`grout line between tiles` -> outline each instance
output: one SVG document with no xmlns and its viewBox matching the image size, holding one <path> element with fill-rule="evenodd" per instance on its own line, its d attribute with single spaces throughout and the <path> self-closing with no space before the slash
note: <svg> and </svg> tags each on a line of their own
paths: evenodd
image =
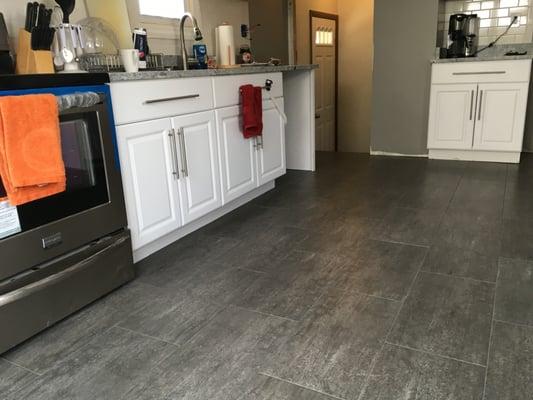
<svg viewBox="0 0 533 400">
<path fill-rule="evenodd" d="M 235 305 L 233 304 L 232 306 L 239 309 L 255 313 L 261 315 L 280 319 L 296 323 L 300 321 L 294 319 L 277 315 L 259 311 L 254 309 L 247 308 L 242 306 Z"/>
<path fill-rule="evenodd" d="M 447 274 L 438 272 L 430 271 L 423 269 L 422 268 L 421 272 L 427 274 L 435 275 L 452 278 L 461 279 L 474 282 L 487 284 L 495 286 L 497 282 L 494 282 L 467 277 L 451 274 Z"/>
<path fill-rule="evenodd" d="M 39 373 L 28 368 L 15 362 L 9 360 L 3 357 L 0 357 L 0 359 L 16 367 L 26 371 L 34 375 L 39 376 L 39 377 L 44 375 L 45 374 Z"/>
<path fill-rule="evenodd" d="M 163 340 L 164 339 L 159 338 L 149 335 L 133 330 L 123 327 L 119 325 L 121 323 L 119 323 L 115 325 L 110 328 L 117 328 L 124 331 L 132 333 L 163 343 L 170 345 L 177 348 L 181 347 L 181 346 L 171 342 Z"/>
<path fill-rule="evenodd" d="M 503 320 L 498 319 L 494 319 L 494 322 L 499 323 L 501 323 L 514 326 L 528 328 L 533 329 L 533 325 L 529 324 L 519 323 Z"/>
<path fill-rule="evenodd" d="M 373 237 L 368 240 L 370 240 L 382 242 L 407 246 L 423 248 L 427 249 L 430 248 L 430 245 L 424 245 L 412 243 L 398 241 L 383 239 Z"/>
<path fill-rule="evenodd" d="M 275 376 L 262 372 L 259 373 L 259 374 L 269 378 L 273 379 L 292 385 L 323 395 L 333 399 L 341 400 L 345 400 L 345 399 L 329 394 L 325 392 L 319 391 L 291 381 Z"/>
<path fill-rule="evenodd" d="M 425 354 L 455 361 L 483 368 L 486 368 L 486 365 L 481 364 L 464 360 L 457 358 L 433 352 L 415 348 L 408 346 L 395 343 L 389 341 L 385 341 L 386 344 L 397 347 L 417 352 Z"/>
<path fill-rule="evenodd" d="M 413 279 L 412 280 L 406 293 L 399 305 L 398 310 L 395 316 L 392 321 L 389 329 L 386 334 L 382 344 L 380 348 L 376 353 L 372 360 L 369 368 L 368 373 L 365 379 L 360 393 L 357 399 L 362 400 L 368 387 L 370 380 L 370 378 L 373 374 L 377 361 L 381 355 L 398 319 L 403 308 L 414 287 L 415 284 L 421 272 L 423 266 L 428 256 L 429 251 L 426 252 Z"/>
<path fill-rule="evenodd" d="M 492 342 L 495 323 L 496 305 L 497 286 L 500 276 L 500 265 L 498 262 L 498 268 L 497 272 L 496 285 L 494 293 L 493 303 L 493 307 L 491 319 L 491 326 L 489 338 L 489 342 L 487 352 L 487 356 L 486 360 L 487 366 L 485 372 L 484 382 L 483 387 L 483 400 L 486 396 L 486 390 L 488 378 L 488 374 L 490 362 L 490 354 L 492 347 Z"/>
</svg>

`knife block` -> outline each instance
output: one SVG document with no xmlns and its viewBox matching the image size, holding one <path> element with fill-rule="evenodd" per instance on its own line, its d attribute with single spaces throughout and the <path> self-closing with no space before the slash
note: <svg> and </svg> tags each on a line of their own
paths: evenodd
<svg viewBox="0 0 533 400">
<path fill-rule="evenodd" d="M 53 62 L 53 57 L 51 51 L 40 50 L 36 51 L 31 49 L 31 34 L 24 29 L 20 29 L 18 40 L 16 70 L 16 74 L 51 74 L 55 73 Z"/>
</svg>

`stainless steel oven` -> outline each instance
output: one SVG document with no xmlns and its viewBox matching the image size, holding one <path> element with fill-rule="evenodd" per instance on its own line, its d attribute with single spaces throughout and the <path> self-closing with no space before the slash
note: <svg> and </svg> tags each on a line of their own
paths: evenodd
<svg viewBox="0 0 533 400">
<path fill-rule="evenodd" d="M 84 75 L 55 75 L 5 79 L 0 76 L 0 96 L 48 93 L 55 95 L 60 101 L 60 127 L 62 151 L 67 180 L 65 192 L 16 207 L 4 206 L 4 210 L 0 209 L 0 220 L 4 215 L 4 224 L 0 224 L 0 324 L 11 328 L 11 332 L 0 331 L 0 353 L 42 329 L 51 321 L 55 322 L 134 277 L 130 240 L 127 224 L 118 158 L 107 74 L 88 74 Z M 12 318 L 8 325 L 3 324 L 3 318 Z"/>
</svg>

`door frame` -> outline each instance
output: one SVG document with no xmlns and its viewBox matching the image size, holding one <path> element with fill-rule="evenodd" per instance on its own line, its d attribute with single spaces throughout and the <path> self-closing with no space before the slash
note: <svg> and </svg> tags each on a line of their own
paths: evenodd
<svg viewBox="0 0 533 400">
<path fill-rule="evenodd" d="M 335 152 L 338 152 L 338 87 L 339 51 L 339 16 L 335 14 L 326 13 L 314 10 L 309 10 L 309 27 L 310 49 L 310 64 L 313 64 L 313 51 L 315 39 L 313 32 L 313 18 L 329 19 L 335 21 L 335 94 L 335 125 L 334 132 Z"/>
</svg>

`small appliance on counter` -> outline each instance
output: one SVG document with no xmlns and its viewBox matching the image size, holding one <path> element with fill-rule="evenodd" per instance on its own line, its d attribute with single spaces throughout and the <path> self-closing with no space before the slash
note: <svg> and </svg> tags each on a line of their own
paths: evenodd
<svg viewBox="0 0 533 400">
<path fill-rule="evenodd" d="M 147 33 L 146 29 L 141 28 L 137 28 L 133 30 L 133 41 L 134 49 L 138 50 L 139 56 L 139 69 L 147 69 L 147 57 L 149 53 L 149 49 L 148 42 Z"/>
<path fill-rule="evenodd" d="M 450 17 L 449 25 L 448 38 L 447 58 L 460 58 L 476 56 L 478 50 L 479 34 L 480 20 L 477 14 L 455 14 Z"/>
</svg>

